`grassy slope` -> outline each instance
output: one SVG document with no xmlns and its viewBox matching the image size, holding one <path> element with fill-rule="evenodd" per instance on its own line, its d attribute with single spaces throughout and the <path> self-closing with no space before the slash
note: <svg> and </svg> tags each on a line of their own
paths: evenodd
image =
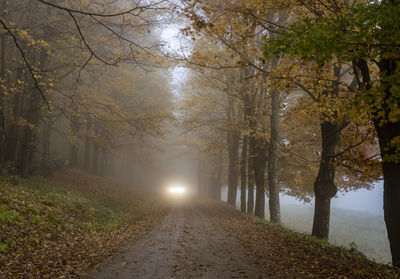
<svg viewBox="0 0 400 279">
<path fill-rule="evenodd" d="M 154 207 L 157 199 L 147 194 L 136 192 L 127 187 L 106 179 L 97 177 L 75 170 L 68 170 L 57 173 L 48 179 L 40 178 L 23 179 L 16 177 L 1 177 L 0 182 L 0 278 L 49 278 L 78 277 L 99 261 L 106 255 L 111 254 L 119 248 L 123 243 L 145 227 L 162 211 L 161 207 Z M 150 216 L 148 212 L 155 214 Z"/>
<path fill-rule="evenodd" d="M 207 208 L 213 209 L 213 214 L 217 213 L 221 215 L 223 221 L 221 225 L 237 237 L 237 240 L 250 252 L 249 256 L 253 258 L 257 263 L 266 267 L 268 274 L 263 274 L 275 279 L 308 278 L 355 279 L 360 278 L 381 279 L 400 278 L 400 270 L 394 268 L 390 266 L 376 263 L 368 259 L 355 250 L 354 251 L 341 247 L 339 247 L 317 239 L 309 235 L 299 233 L 254 217 L 242 213 L 225 204 L 209 201 L 210 205 Z"/>
<path fill-rule="evenodd" d="M 383 216 L 374 215 L 369 213 L 336 208 L 332 208 L 331 217 L 330 234 L 329 238 L 331 243 L 344 246 L 349 247 L 351 243 L 355 243 L 358 249 L 368 257 L 382 263 L 387 263 L 391 261 L 390 249 Z M 282 204 L 282 221 L 285 226 L 299 232 L 311 234 L 311 231 L 314 211 L 312 206 L 292 205 Z"/>
</svg>

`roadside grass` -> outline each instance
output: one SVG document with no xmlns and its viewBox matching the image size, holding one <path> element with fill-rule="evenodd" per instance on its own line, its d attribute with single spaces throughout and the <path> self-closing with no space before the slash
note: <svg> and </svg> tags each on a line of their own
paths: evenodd
<svg viewBox="0 0 400 279">
<path fill-rule="evenodd" d="M 107 179 L 95 176 L 75 170 L 66 170 L 46 179 L 39 177 L 25 179 L 15 176 L 0 177 L 0 278 L 48 278 L 79 277 L 87 270 L 106 255 L 111 253 L 146 225 L 146 217 L 149 213 L 149 207 L 153 205 L 158 198 L 145 195 Z"/>
<path fill-rule="evenodd" d="M 369 258 L 381 263 L 387 263 L 391 262 L 390 250 L 385 224 L 382 216 L 375 215 L 365 212 L 361 212 L 337 208 L 332 208 L 331 213 L 331 218 L 329 242 L 339 246 L 350 247 L 351 243 L 356 244 L 358 250 L 363 253 Z M 292 229 L 298 232 L 311 234 L 312 223 L 313 219 L 313 208 L 309 206 L 294 205 L 282 204 L 282 222 L 285 227 Z"/>
<path fill-rule="evenodd" d="M 338 246 L 332 244 L 327 241 L 318 239 L 308 234 L 300 233 L 295 231 L 259 218 L 242 213 L 223 203 L 211 201 L 207 201 L 205 207 L 210 209 L 209 215 L 215 215 L 217 211 L 221 218 L 221 224 L 229 231 L 236 236 L 238 240 L 259 264 L 265 267 L 267 278 L 283 278 L 288 279 L 293 278 L 330 278 L 335 279 L 339 278 L 344 279 L 368 278 L 373 279 L 390 279 L 395 278 L 400 279 L 400 270 L 388 265 L 377 263 L 369 259 L 357 250 L 358 248 L 355 243 L 350 243 L 348 247 Z"/>
</svg>

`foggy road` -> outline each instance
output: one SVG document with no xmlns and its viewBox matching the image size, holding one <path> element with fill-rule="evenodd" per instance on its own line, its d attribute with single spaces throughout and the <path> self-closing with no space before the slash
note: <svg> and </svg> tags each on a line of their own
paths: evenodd
<svg viewBox="0 0 400 279">
<path fill-rule="evenodd" d="M 95 271 L 91 274 L 90 278 L 262 278 L 259 265 L 251 260 L 241 246 L 237 243 L 237 239 L 222 229 L 220 220 L 203 206 L 198 203 L 182 203 L 173 206 L 157 225 L 148 233 L 128 247 L 120 254 L 98 266 Z"/>
</svg>

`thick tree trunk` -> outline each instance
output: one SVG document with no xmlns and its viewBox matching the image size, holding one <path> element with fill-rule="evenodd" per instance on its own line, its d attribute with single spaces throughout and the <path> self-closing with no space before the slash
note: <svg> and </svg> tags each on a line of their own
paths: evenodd
<svg viewBox="0 0 400 279">
<path fill-rule="evenodd" d="M 248 173 L 247 171 L 248 177 L 248 190 L 247 213 L 251 215 L 255 214 L 254 213 L 254 155 L 252 142 L 250 139 L 249 143 L 249 147 L 248 166 Z"/>
<path fill-rule="evenodd" d="M 27 175 L 36 146 L 36 131 L 29 126 L 21 127 L 21 134 L 18 135 L 19 141 L 19 146 L 17 147 L 16 166 L 17 173 L 22 176 L 26 176 Z M 39 122 L 41 113 L 40 108 L 41 108 L 42 98 L 38 91 L 34 90 L 31 94 L 26 105 L 21 108 L 25 109 L 25 113 L 21 113 L 28 123 L 30 123 L 34 127 L 38 127 Z"/>
<path fill-rule="evenodd" d="M 377 112 L 374 121 L 375 128 L 377 132 L 379 140 L 379 144 L 382 158 L 382 166 L 384 181 L 384 217 L 386 225 L 392 258 L 393 266 L 400 267 L 400 158 L 399 144 L 400 132 L 400 121 L 394 121 L 390 119 L 391 108 L 386 104 L 393 102 L 394 93 L 392 91 L 393 85 L 383 80 L 385 91 L 384 101 L 382 105 L 383 114 Z M 390 59 L 381 59 L 379 66 L 380 72 L 385 76 L 392 77 L 397 75 L 399 59 L 388 58 Z M 398 103 L 399 98 L 396 99 Z M 394 5 L 400 5 L 398 3 Z"/>
<path fill-rule="evenodd" d="M 17 173 L 22 176 L 26 176 L 30 165 L 33 153 L 35 149 L 36 137 L 36 133 L 31 127 L 27 126 L 23 128 L 20 145 L 19 147 L 17 161 L 16 160 Z M 26 119 L 31 125 L 36 126 L 38 125 L 40 117 L 40 107 L 42 99 L 39 93 L 35 90 L 31 95 L 29 106 L 27 109 L 27 114 L 25 114 Z"/>
<path fill-rule="evenodd" d="M 256 198 L 254 216 L 261 218 L 265 218 L 265 174 L 267 159 L 266 153 L 267 151 L 267 144 L 264 139 L 252 139 L 255 140 L 255 144 L 253 144 L 254 151 L 254 173 L 256 188 Z"/>
<path fill-rule="evenodd" d="M 17 124 L 13 123 L 9 123 L 7 131 L 7 135 L 8 139 L 6 143 L 5 155 L 4 160 L 10 162 L 16 162 L 17 153 L 17 149 L 20 139 L 19 134 L 20 128 Z M 21 116 L 21 109 L 23 106 L 22 98 L 19 93 L 15 93 L 13 97 L 12 104 L 12 112 L 11 112 L 13 117 L 17 117 Z M 22 80 L 23 74 L 22 69 L 18 71 L 17 76 L 18 79 Z M 24 88 L 18 88 L 22 91 Z M 25 82 L 26 80 L 26 74 L 25 76 Z"/>
<path fill-rule="evenodd" d="M 278 182 L 278 152 L 279 130 L 279 114 L 280 110 L 279 99 L 279 94 L 273 90 L 271 98 L 272 99 L 271 106 L 272 109 L 271 114 L 271 132 L 269 150 L 268 161 L 268 170 L 269 192 L 269 201 L 270 217 L 270 221 L 276 223 L 280 223 L 281 219 L 280 214 L 279 187 Z"/>
<path fill-rule="evenodd" d="M 246 171 L 247 160 L 248 138 L 247 136 L 243 136 L 242 150 L 240 166 L 241 187 L 241 193 L 240 200 L 241 202 L 240 207 L 242 212 L 246 212 L 246 184 L 247 180 Z"/>
<path fill-rule="evenodd" d="M 391 108 L 387 106 L 388 100 L 393 99 L 392 87 L 393 85 L 382 79 L 381 81 L 385 89 L 381 109 L 375 112 L 374 123 L 378 135 L 380 151 L 382 158 L 382 166 L 384 182 L 384 216 L 392 257 L 392 264 L 397 267 L 400 267 L 400 163 L 398 159 L 400 155 L 398 149 L 391 147 L 392 141 L 400 138 L 400 121 L 393 122 L 389 119 L 389 115 Z M 371 79 L 367 61 L 361 59 L 353 62 L 355 73 L 359 73 L 362 78 L 360 85 L 361 89 L 367 90 L 371 90 Z M 382 78 L 391 77 L 396 74 L 399 61 L 393 58 L 384 58 L 379 61 L 378 65 Z"/>
<path fill-rule="evenodd" d="M 36 138 L 37 132 L 29 126 L 25 126 L 22 131 L 21 141 L 17 157 L 17 163 L 16 165 L 18 174 L 24 176 L 26 175 L 32 161 L 33 155 L 36 148 Z M 34 127 L 38 127 L 39 125 L 41 113 L 41 107 L 43 100 L 39 90 L 35 89 L 31 94 L 25 108 L 26 110 L 24 115 L 25 119 L 28 123 Z M 46 51 L 42 50 L 39 55 L 39 64 L 42 70 L 46 67 L 49 57 Z M 44 34 L 44 40 L 46 40 L 48 34 Z M 33 53 L 29 52 L 28 56 Z"/>
<path fill-rule="evenodd" d="M 323 239 L 328 239 L 329 235 L 330 211 L 330 204 L 331 198 L 335 196 L 337 192 L 337 188 L 334 183 L 335 173 L 335 165 L 334 167 L 336 147 L 340 138 L 340 133 L 338 130 L 338 124 L 329 122 L 322 122 L 321 125 L 322 147 L 320 167 L 314 186 L 315 198 L 315 207 L 312 234 L 318 238 Z"/>
<path fill-rule="evenodd" d="M 393 266 L 400 267 L 400 162 L 385 160 L 385 155 L 391 155 L 394 151 L 385 149 L 394 137 L 400 137 L 400 123 L 388 123 L 384 125 L 375 127 L 378 133 L 381 152 L 382 156 L 384 159 L 382 163 L 384 182 L 384 217 L 386 225 L 392 258 Z"/>
</svg>

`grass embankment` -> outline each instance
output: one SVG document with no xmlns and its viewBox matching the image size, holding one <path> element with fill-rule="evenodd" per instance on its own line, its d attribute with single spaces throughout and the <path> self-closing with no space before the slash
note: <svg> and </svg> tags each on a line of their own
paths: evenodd
<svg viewBox="0 0 400 279">
<path fill-rule="evenodd" d="M 221 214 L 222 226 L 233 234 L 237 239 L 249 252 L 248 256 L 254 259 L 256 263 L 264 266 L 267 271 L 266 278 L 283 279 L 307 278 L 330 279 L 359 279 L 363 278 L 378 279 L 400 279 L 400 270 L 388 265 L 380 264 L 370 260 L 354 249 L 350 249 L 333 245 L 305 234 L 299 233 L 283 227 L 258 218 L 243 214 L 229 206 L 221 203 L 215 203 L 215 206 L 206 206 L 214 209 L 210 214 Z"/>
<path fill-rule="evenodd" d="M 76 170 L 68 170 L 56 173 L 51 177 L 46 179 L 38 177 L 27 179 L 16 177 L 0 177 L 0 278 L 62 278 L 79 277 L 105 256 L 112 254 L 128 240 L 141 231 L 145 230 L 149 225 L 163 210 L 161 206 L 155 207 L 158 198 L 135 191 L 128 187 L 103 178 L 98 177 Z"/>
</svg>

